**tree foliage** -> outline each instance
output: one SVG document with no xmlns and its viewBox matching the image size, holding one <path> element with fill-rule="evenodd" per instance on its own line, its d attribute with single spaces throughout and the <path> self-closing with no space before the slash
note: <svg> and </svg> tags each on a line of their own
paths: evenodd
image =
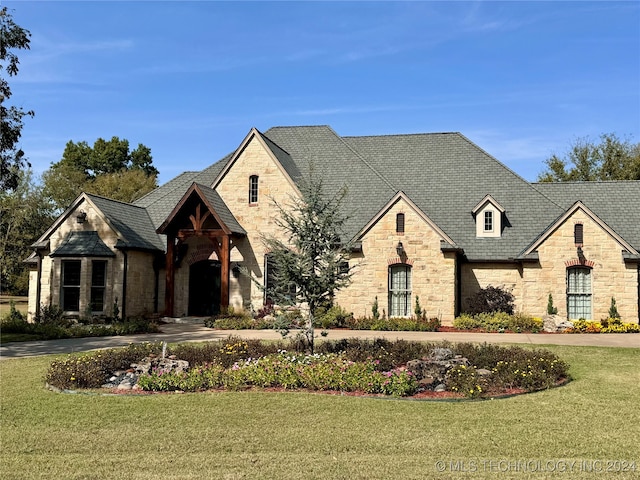
<svg viewBox="0 0 640 480">
<path fill-rule="evenodd" d="M 0 7 L 0 190 L 12 190 L 18 187 L 20 169 L 30 165 L 27 160 L 24 152 L 18 145 L 23 126 L 23 117 L 28 116 L 34 117 L 33 110 L 25 111 L 22 107 L 8 106 L 4 103 L 12 96 L 8 81 L 4 75 L 5 70 L 9 77 L 17 75 L 19 68 L 19 58 L 12 50 L 29 49 L 31 33 L 27 30 L 17 25 L 6 7 Z"/>
<path fill-rule="evenodd" d="M 266 294 L 278 303 L 286 305 L 304 304 L 308 312 L 306 338 L 312 353 L 314 336 L 313 325 L 313 314 L 320 305 L 326 307 L 332 304 L 335 292 L 348 285 L 352 274 L 348 266 L 350 245 L 344 241 L 343 230 L 347 217 L 343 214 L 342 205 L 347 191 L 344 187 L 332 195 L 327 194 L 323 181 L 315 176 L 313 167 L 308 179 L 300 184 L 301 197 L 292 197 L 290 205 L 285 206 L 275 203 L 279 216 L 275 221 L 285 235 L 285 242 L 273 236 L 263 238 L 273 266 L 274 287 Z"/>
<path fill-rule="evenodd" d="M 51 224 L 54 218 L 52 207 L 43 195 L 41 186 L 37 185 L 33 178 L 31 170 L 27 169 L 19 173 L 17 187 L 10 191 L 0 191 L 0 259 L 0 285 L 3 293 L 26 295 L 28 288 L 28 271 L 23 261 L 32 252 L 30 246 L 36 241 L 43 232 L 43 227 Z"/>
<path fill-rule="evenodd" d="M 77 142 L 69 141 L 66 145 L 60 161 L 52 165 L 50 169 L 43 174 L 46 195 L 51 198 L 58 210 L 63 210 L 83 191 L 126 202 L 132 202 L 157 187 L 158 170 L 152 164 L 151 149 L 141 144 L 131 152 L 128 140 L 113 136 L 110 141 L 98 138 L 92 147 L 85 141 Z"/>
<path fill-rule="evenodd" d="M 548 169 L 537 178 L 541 182 L 589 181 L 606 180 L 640 180 L 640 143 L 633 143 L 628 140 L 622 140 L 613 133 L 601 134 L 599 143 L 593 141 L 588 138 L 577 139 L 563 158 L 553 155 L 544 162 Z"/>
</svg>

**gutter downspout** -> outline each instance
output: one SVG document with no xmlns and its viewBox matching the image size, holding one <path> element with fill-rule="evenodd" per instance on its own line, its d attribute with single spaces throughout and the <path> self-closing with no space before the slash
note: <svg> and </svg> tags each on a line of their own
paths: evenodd
<svg viewBox="0 0 640 480">
<path fill-rule="evenodd" d="M 127 251 L 123 249 L 122 251 L 124 258 L 122 287 L 123 289 L 122 294 L 121 317 L 123 321 L 126 319 L 126 310 L 127 288 L 127 282 L 128 260 L 128 256 Z"/>
<path fill-rule="evenodd" d="M 40 253 L 37 249 L 35 252 L 37 257 L 37 271 L 36 294 L 36 308 L 35 306 L 36 311 L 35 314 L 37 318 L 40 314 L 41 292 L 42 262 L 42 258 Z"/>
</svg>

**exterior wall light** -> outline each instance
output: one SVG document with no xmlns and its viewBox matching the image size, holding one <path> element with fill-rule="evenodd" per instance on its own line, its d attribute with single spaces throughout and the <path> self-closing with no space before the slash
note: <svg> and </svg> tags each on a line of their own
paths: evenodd
<svg viewBox="0 0 640 480">
<path fill-rule="evenodd" d="M 77 223 L 80 224 L 84 224 L 87 219 L 87 214 L 86 212 L 81 210 L 81 211 L 77 213 L 76 218 Z"/>
<path fill-rule="evenodd" d="M 405 254 L 403 243 L 399 241 L 396 247 L 396 251 L 398 256 L 401 257 Z"/>
</svg>

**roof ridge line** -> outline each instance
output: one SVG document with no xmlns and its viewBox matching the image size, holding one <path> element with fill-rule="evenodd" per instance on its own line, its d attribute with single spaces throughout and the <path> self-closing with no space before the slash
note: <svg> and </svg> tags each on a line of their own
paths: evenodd
<svg viewBox="0 0 640 480">
<path fill-rule="evenodd" d="M 139 205 L 137 205 L 132 202 L 126 202 L 119 200 L 114 199 L 100 195 L 95 194 L 86 192 L 84 192 L 86 195 L 108 201 L 137 208 L 145 209 L 147 207 L 143 207 Z M 137 198 L 134 202 L 138 200 Z M 152 192 L 147 192 L 150 193 Z M 146 193 L 145 196 L 147 195 Z M 142 198 L 144 197 L 139 197 Z"/>
<path fill-rule="evenodd" d="M 330 131 L 339 139 L 341 143 L 345 146 L 357 157 L 372 171 L 386 184 L 394 191 L 397 192 L 400 190 L 395 186 L 384 176 L 369 164 L 365 158 L 356 150 L 345 141 L 344 138 L 337 134 L 333 128 L 329 126 L 327 126 Z"/>
</svg>

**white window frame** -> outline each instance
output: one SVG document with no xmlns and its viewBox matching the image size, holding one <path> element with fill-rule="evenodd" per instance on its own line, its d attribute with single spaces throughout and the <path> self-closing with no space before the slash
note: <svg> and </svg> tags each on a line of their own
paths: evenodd
<svg viewBox="0 0 640 480">
<path fill-rule="evenodd" d="M 592 269 L 584 266 L 577 266 L 567 268 L 567 283 L 566 287 L 567 305 L 567 317 L 571 320 L 583 319 L 588 320 L 592 320 L 593 297 L 592 288 Z"/>
<path fill-rule="evenodd" d="M 411 316 L 411 309 L 412 305 L 411 301 L 412 293 L 412 266 L 405 264 L 395 264 L 388 267 L 388 307 L 389 317 L 407 317 Z"/>
</svg>

